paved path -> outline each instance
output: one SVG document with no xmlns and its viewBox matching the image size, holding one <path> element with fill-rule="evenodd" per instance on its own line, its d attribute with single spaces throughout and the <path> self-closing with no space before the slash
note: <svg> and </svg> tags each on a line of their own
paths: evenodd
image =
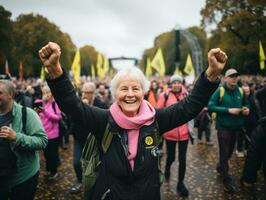
<svg viewBox="0 0 266 200">
<path fill-rule="evenodd" d="M 244 158 L 238 158 L 234 155 L 230 164 L 232 173 L 236 178 L 236 182 L 238 186 L 239 190 L 236 194 L 230 195 L 224 192 L 221 182 L 221 178 L 217 174 L 215 168 L 218 156 L 216 137 L 214 133 L 212 137 L 214 141 L 214 146 L 208 146 L 204 144 L 195 144 L 193 145 L 189 144 L 187 166 L 187 171 L 185 179 L 185 183 L 189 189 L 190 195 L 188 198 L 180 198 L 177 193 L 176 195 L 177 165 L 176 161 L 171 168 L 171 173 L 170 182 L 162 184 L 161 192 L 162 200 L 176 200 L 180 199 L 203 200 L 243 200 L 254 199 L 252 196 L 240 190 L 239 179 L 242 169 Z M 60 149 L 60 152 L 62 163 L 59 168 L 60 177 L 55 181 L 51 182 L 47 182 L 44 177 L 44 162 L 42 157 L 41 165 L 42 171 L 41 169 L 39 184 L 35 200 L 79 200 L 83 198 L 81 193 L 73 195 L 68 192 L 68 190 L 75 180 L 74 172 L 72 166 L 72 145 L 69 149 L 65 150 Z M 266 200 L 266 195 L 262 173 L 259 173 L 257 188 L 257 198 L 261 200 Z M 165 155 L 161 163 L 164 166 Z"/>
</svg>

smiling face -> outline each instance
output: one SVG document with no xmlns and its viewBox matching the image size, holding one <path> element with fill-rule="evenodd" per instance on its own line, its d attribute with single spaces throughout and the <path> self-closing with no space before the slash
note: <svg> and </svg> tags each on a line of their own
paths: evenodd
<svg viewBox="0 0 266 200">
<path fill-rule="evenodd" d="M 144 98 L 144 93 L 143 89 L 138 81 L 129 79 L 130 78 L 123 78 L 118 85 L 116 93 L 116 101 L 120 107 L 122 111 L 125 115 L 130 117 L 135 116 L 138 112 L 140 106 Z"/>
<path fill-rule="evenodd" d="M 182 83 L 179 81 L 173 81 L 172 84 L 172 91 L 175 92 L 180 92 L 182 89 Z"/>
</svg>

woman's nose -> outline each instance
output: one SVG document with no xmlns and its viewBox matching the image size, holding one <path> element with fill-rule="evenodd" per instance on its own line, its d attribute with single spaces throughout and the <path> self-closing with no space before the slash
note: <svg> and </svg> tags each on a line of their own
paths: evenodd
<svg viewBox="0 0 266 200">
<path fill-rule="evenodd" d="M 127 96 L 133 96 L 134 94 L 133 90 L 131 89 L 130 88 L 127 92 Z"/>
</svg>

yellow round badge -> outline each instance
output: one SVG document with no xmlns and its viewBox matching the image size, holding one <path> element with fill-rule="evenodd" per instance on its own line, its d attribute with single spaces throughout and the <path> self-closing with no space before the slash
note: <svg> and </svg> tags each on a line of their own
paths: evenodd
<svg viewBox="0 0 266 200">
<path fill-rule="evenodd" d="M 153 138 L 151 136 L 147 136 L 145 139 L 145 143 L 148 145 L 152 145 L 153 143 Z"/>
</svg>

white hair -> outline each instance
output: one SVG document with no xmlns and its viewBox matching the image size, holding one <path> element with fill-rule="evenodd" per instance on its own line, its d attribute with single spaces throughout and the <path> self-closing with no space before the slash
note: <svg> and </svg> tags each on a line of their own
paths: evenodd
<svg viewBox="0 0 266 200">
<path fill-rule="evenodd" d="M 51 92 L 51 91 L 48 85 L 46 84 L 42 87 L 42 91 Z"/>
<path fill-rule="evenodd" d="M 111 93 L 113 97 L 116 97 L 116 92 L 121 81 L 121 80 L 125 78 L 125 77 L 131 80 L 139 82 L 142 88 L 144 93 L 145 93 L 148 91 L 150 84 L 150 83 L 146 78 L 143 73 L 139 68 L 135 67 L 126 67 L 124 68 L 123 68 L 115 75 L 111 81 L 110 86 Z"/>
</svg>

